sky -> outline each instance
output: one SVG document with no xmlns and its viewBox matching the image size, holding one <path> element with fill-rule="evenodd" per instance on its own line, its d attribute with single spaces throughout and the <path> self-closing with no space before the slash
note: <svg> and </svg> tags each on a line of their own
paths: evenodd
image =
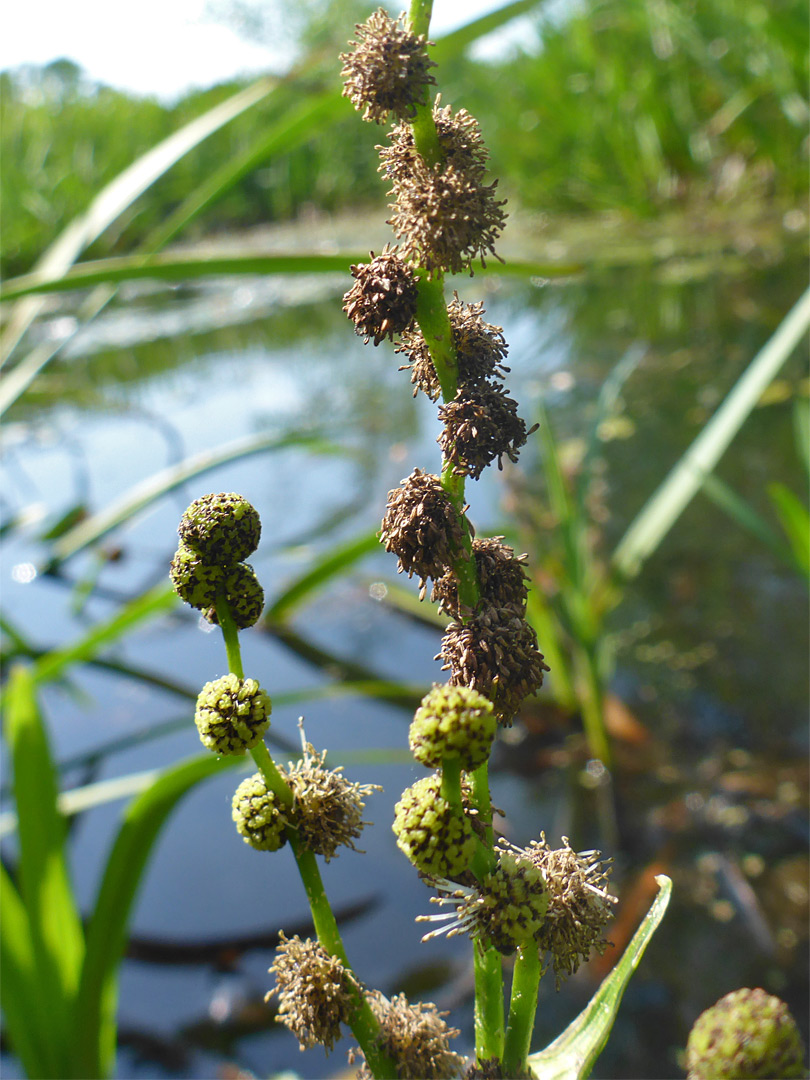
<svg viewBox="0 0 810 1080">
<path fill-rule="evenodd" d="M 153 94 L 170 101 L 191 87 L 205 87 L 237 75 L 256 75 L 268 69 L 278 71 L 289 66 L 289 57 L 278 49 L 245 40 L 211 16 L 207 0 L 138 0 L 137 4 L 114 3 L 109 0 L 24 0 L 7 4 L 0 34 L 0 71 L 26 63 L 41 65 L 64 56 L 77 62 L 93 80 L 138 94 Z M 431 32 L 439 35 L 487 11 L 502 6 L 504 0 L 435 0 Z"/>
</svg>

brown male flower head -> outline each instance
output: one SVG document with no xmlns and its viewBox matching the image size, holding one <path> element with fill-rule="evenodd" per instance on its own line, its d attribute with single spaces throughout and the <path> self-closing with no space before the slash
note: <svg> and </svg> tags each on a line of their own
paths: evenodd
<svg viewBox="0 0 810 1080">
<path fill-rule="evenodd" d="M 484 144 L 478 121 L 463 108 L 454 115 L 450 106 L 441 107 L 441 96 L 437 95 L 433 110 L 433 115 L 439 144 L 445 165 L 452 165 L 457 172 L 463 172 L 471 178 L 483 179 L 489 154 Z M 411 127 L 404 123 L 396 126 L 389 134 L 389 145 L 378 147 L 381 163 L 379 171 L 384 177 L 394 183 L 408 179 L 412 176 L 415 163 L 419 156 Z"/>
<path fill-rule="evenodd" d="M 465 1059 L 449 1049 L 449 1040 L 459 1035 L 458 1029 L 449 1028 L 435 1004 L 428 1002 L 410 1003 L 404 994 L 396 995 L 390 1000 L 378 991 L 367 992 L 367 999 L 381 1026 L 380 1048 L 395 1063 L 397 1076 L 402 1080 L 448 1080 L 459 1075 Z M 372 1075 L 365 1062 L 357 1075 L 363 1080 L 368 1080 Z"/>
<path fill-rule="evenodd" d="M 448 317 L 450 322 L 458 369 L 458 382 L 460 386 L 476 385 L 495 376 L 503 377 L 510 369 L 503 364 L 508 350 L 501 327 L 486 323 L 482 317 L 484 312 L 483 302 L 468 305 L 460 300 L 455 293 L 454 298 L 448 306 Z M 395 350 L 408 356 L 410 363 L 399 370 L 410 370 L 415 396 L 420 389 L 434 402 L 441 395 L 441 388 L 429 350 L 419 327 L 414 324 L 403 332 Z"/>
<path fill-rule="evenodd" d="M 399 559 L 399 570 L 407 573 L 409 577 L 415 574 L 420 578 L 424 595 L 426 578 L 439 578 L 462 549 L 462 531 L 459 515 L 436 475 L 423 473 L 417 468 L 399 487 L 390 491 L 388 497 L 387 511 L 382 523 L 380 539 L 387 551 L 395 553 Z"/>
<path fill-rule="evenodd" d="M 352 265 L 351 271 L 356 283 L 345 293 L 343 308 L 349 318 L 354 322 L 356 333 L 364 338 L 366 344 L 372 337 L 375 347 L 388 336 L 392 342 L 395 335 L 404 332 L 414 318 L 418 294 L 416 280 L 412 268 L 386 245 L 381 254 L 375 257 L 371 251 L 371 263 Z"/>
<path fill-rule="evenodd" d="M 478 577 L 481 604 L 482 608 L 513 609 L 516 615 L 522 617 L 525 611 L 528 594 L 528 581 L 524 565 L 528 555 L 515 556 L 514 550 L 503 542 L 503 537 L 492 537 L 473 540 L 472 545 Z M 458 593 L 458 580 L 453 569 L 449 569 L 433 586 L 431 600 L 438 603 L 441 609 L 454 618 L 470 614 L 469 610 L 460 608 Z"/>
<path fill-rule="evenodd" d="M 497 459 L 500 469 L 504 455 L 516 463 L 519 450 L 527 441 L 526 423 L 517 415 L 517 402 L 506 394 L 501 385 L 489 382 L 474 386 L 462 386 L 452 401 L 438 408 L 439 419 L 445 425 L 438 439 L 445 460 L 452 462 L 455 473 L 477 478 L 488 464 Z"/>
<path fill-rule="evenodd" d="M 425 38 L 414 34 L 406 27 L 404 13 L 394 20 L 380 7 L 365 23 L 356 25 L 357 40 L 348 42 L 354 49 L 339 56 L 343 64 L 341 75 L 344 81 L 343 93 L 362 114 L 364 120 L 385 123 L 391 114 L 402 121 L 415 116 L 417 105 L 427 101 L 427 87 L 436 82 L 429 69 L 437 65 L 428 57 Z"/>
</svg>

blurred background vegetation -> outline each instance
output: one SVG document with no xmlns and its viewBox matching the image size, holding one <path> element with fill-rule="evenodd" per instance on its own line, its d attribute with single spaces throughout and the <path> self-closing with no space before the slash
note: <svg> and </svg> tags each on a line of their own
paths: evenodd
<svg viewBox="0 0 810 1080">
<path fill-rule="evenodd" d="M 442 100 L 462 104 L 479 119 L 492 154 L 492 169 L 513 206 L 552 214 L 612 210 L 647 219 L 668 208 L 695 212 L 709 204 L 797 205 L 807 188 L 807 17 L 802 0 L 586 0 L 572 5 L 538 5 L 520 45 L 511 45 L 495 59 L 483 59 L 473 50 L 441 66 Z M 171 105 L 92 84 L 71 61 L 61 60 L 42 68 L 25 68 L 0 74 L 0 146 L 4 216 L 0 267 L 6 276 L 25 272 L 65 224 L 88 205 L 95 193 L 145 150 L 240 87 L 236 82 L 190 93 Z M 195 221 L 192 235 L 287 220 L 309 207 L 331 212 L 382 199 L 373 148 L 384 130 L 358 124 L 348 108 L 320 137 L 247 176 Z M 125 252 L 178 205 L 197 182 L 254 145 L 282 101 L 251 109 L 177 163 L 157 188 L 140 199 L 86 254 L 86 258 Z M 337 84 L 336 52 L 345 45 L 348 27 L 375 6 L 323 0 L 298 6 L 281 27 L 258 4 L 229 5 L 222 13 L 251 35 L 288 35 L 292 53 L 308 56 L 305 91 Z"/>
</svg>

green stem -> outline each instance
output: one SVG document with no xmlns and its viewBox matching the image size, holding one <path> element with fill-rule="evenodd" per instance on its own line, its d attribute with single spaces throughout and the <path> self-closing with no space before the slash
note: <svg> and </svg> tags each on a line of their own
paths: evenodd
<svg viewBox="0 0 810 1080">
<path fill-rule="evenodd" d="M 509 1015 L 505 1041 L 503 1061 L 503 1076 L 516 1077 L 525 1075 L 527 1058 L 529 1053 L 536 1012 L 539 981 L 542 973 L 539 951 L 535 942 L 531 940 L 517 950 L 513 975 Z"/>
<path fill-rule="evenodd" d="M 476 943 L 474 951 L 475 995 L 475 1040 L 476 1060 L 480 1063 L 494 1059 L 501 1060 L 504 1050 L 503 980 L 501 955 L 494 948 L 482 949 Z"/>
<path fill-rule="evenodd" d="M 229 670 L 239 678 L 244 680 L 244 670 L 241 657 L 241 652 L 238 635 L 238 630 L 234 620 L 226 596 L 219 596 L 215 604 L 217 617 L 223 636 L 229 668 Z"/>
</svg>

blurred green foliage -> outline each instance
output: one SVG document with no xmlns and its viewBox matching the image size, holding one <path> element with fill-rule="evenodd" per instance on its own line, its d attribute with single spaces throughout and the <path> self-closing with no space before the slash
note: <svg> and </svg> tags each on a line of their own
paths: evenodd
<svg viewBox="0 0 810 1080">
<path fill-rule="evenodd" d="M 524 207 L 552 211 L 622 210 L 649 216 L 662 206 L 711 199 L 755 198 L 794 203 L 806 191 L 808 29 L 804 3 L 792 0 L 582 0 L 565 17 L 545 15 L 541 4 L 519 48 L 493 62 L 467 57 L 443 65 L 444 101 L 462 101 L 479 119 L 492 154 L 492 172 L 503 177 L 502 190 Z M 69 220 L 87 207 L 95 193 L 149 147 L 240 88 L 237 82 L 191 93 L 172 106 L 90 84 L 70 61 L 0 74 L 0 145 L 4 217 L 0 263 L 4 274 L 24 273 Z M 347 103 L 346 118 L 314 141 L 252 172 L 194 223 L 195 234 L 291 218 L 309 204 L 327 211 L 383 199 L 372 146 L 382 140 L 383 129 L 357 123 Z M 269 105 L 258 104 L 181 161 L 86 253 L 89 258 L 127 251 L 218 166 L 256 143 L 271 120 Z M 307 92 L 337 83 L 331 18 L 311 2 L 294 27 L 295 37 L 314 57 L 307 65 Z"/>
</svg>

